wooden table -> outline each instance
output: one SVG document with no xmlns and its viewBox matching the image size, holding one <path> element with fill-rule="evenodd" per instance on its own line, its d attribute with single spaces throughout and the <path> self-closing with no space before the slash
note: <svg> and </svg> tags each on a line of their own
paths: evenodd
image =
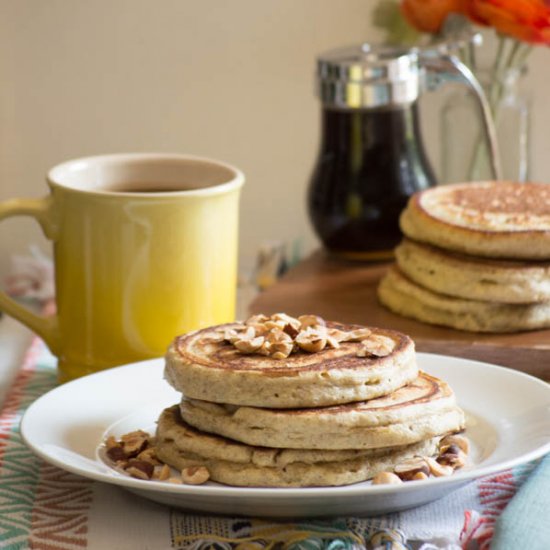
<svg viewBox="0 0 550 550">
<path fill-rule="evenodd" d="M 267 313 L 284 312 L 294 316 L 306 313 L 314 313 L 331 320 L 396 329 L 414 338 L 418 350 L 485 361 L 516 369 L 550 381 L 550 330 L 546 330 L 497 335 L 466 332 L 425 324 L 394 314 L 380 305 L 377 300 L 376 289 L 378 282 L 390 264 L 371 264 L 354 262 L 337 259 L 324 252 L 317 252 L 289 271 L 281 280 L 257 297 L 250 306 L 251 313 Z"/>
</svg>

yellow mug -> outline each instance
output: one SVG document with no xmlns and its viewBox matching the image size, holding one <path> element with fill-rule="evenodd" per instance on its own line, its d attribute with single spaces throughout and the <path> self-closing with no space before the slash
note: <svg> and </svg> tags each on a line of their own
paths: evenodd
<svg viewBox="0 0 550 550">
<path fill-rule="evenodd" d="M 175 335 L 204 326 L 232 321 L 235 316 L 239 197 L 245 176 L 237 169 L 222 162 L 176 154 L 147 154 L 133 153 L 88 157 L 67 162 L 52 168 L 46 177 L 51 193 L 42 199 L 11 199 L 0 204 L 0 218 L 27 214 L 38 220 L 47 238 L 53 240 L 57 314 L 50 319 L 35 314 L 1 292 L 0 308 L 40 335 L 58 360 L 59 380 L 64 381 L 121 364 L 161 356 Z"/>
</svg>

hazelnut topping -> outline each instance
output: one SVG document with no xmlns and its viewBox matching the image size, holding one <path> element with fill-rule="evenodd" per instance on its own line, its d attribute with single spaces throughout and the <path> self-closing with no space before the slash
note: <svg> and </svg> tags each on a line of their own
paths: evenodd
<svg viewBox="0 0 550 550">
<path fill-rule="evenodd" d="M 357 357 L 384 357 L 393 351 L 394 343 L 391 339 L 381 335 L 373 334 L 371 330 L 366 327 L 347 331 L 327 327 L 325 320 L 316 315 L 302 315 L 297 318 L 292 317 L 284 313 L 278 313 L 268 316 L 260 314 L 252 316 L 239 326 L 229 329 L 224 329 L 213 341 L 220 342 L 224 341 L 234 346 L 240 353 L 247 354 L 255 353 L 277 359 L 285 359 L 295 352 L 302 351 L 309 353 L 317 353 L 327 349 L 338 349 L 343 342 L 356 342 L 361 344 L 357 353 Z"/>
</svg>

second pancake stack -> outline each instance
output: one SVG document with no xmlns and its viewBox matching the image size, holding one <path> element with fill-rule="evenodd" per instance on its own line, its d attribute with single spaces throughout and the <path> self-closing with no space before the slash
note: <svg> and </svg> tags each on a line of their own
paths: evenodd
<svg viewBox="0 0 550 550">
<path fill-rule="evenodd" d="M 214 327 L 177 337 L 167 353 L 165 375 L 169 383 L 184 394 L 181 403 L 163 411 L 159 420 L 156 439 L 157 456 L 164 462 L 180 470 L 196 466 L 206 467 L 212 480 L 232 485 L 282 487 L 344 485 L 369 479 L 414 457 L 426 457 L 427 463 L 449 474 L 453 467 L 436 462 L 441 437 L 464 429 L 464 414 L 457 405 L 452 390 L 445 382 L 418 371 L 413 341 L 406 336 L 394 331 L 331 323 L 311 315 L 294 318 L 284 314 L 254 316 L 246 322 Z"/>
<path fill-rule="evenodd" d="M 505 182 L 481 182 L 449 185 L 430 189 L 414 195 L 401 217 L 401 227 L 406 237 L 396 250 L 396 267 L 392 268 L 382 280 L 378 290 L 380 301 L 396 313 L 426 322 L 470 331 L 487 332 L 510 332 L 550 327 L 550 186 L 545 184 Z"/>
</svg>

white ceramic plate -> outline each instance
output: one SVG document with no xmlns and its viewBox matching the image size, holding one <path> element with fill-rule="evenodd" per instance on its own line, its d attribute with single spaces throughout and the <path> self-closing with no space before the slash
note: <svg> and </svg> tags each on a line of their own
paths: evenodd
<svg viewBox="0 0 550 550">
<path fill-rule="evenodd" d="M 343 487 L 286 489 L 238 488 L 211 483 L 200 486 L 173 485 L 166 482 L 138 480 L 119 473 L 101 461 L 99 449 L 107 434 L 118 436 L 136 429 L 154 431 L 155 421 L 162 409 L 179 401 L 181 396 L 163 380 L 163 363 L 161 359 L 142 362 L 105 371 L 79 379 L 56 388 L 41 397 L 30 406 L 22 420 L 21 431 L 26 444 L 39 456 L 48 462 L 71 472 L 96 480 L 121 486 L 149 499 L 176 507 L 205 512 L 239 515 L 282 517 L 338 516 L 378 514 L 423 504 L 441 497 L 472 479 L 514 466 L 541 456 L 550 451 L 550 385 L 535 378 L 506 368 L 458 358 L 419 353 L 418 358 L 420 368 L 449 382 L 467 415 L 468 427 L 466 432 L 472 442 L 471 465 L 447 478 L 434 478 L 397 485 L 373 486 L 366 482 Z"/>
</svg>

